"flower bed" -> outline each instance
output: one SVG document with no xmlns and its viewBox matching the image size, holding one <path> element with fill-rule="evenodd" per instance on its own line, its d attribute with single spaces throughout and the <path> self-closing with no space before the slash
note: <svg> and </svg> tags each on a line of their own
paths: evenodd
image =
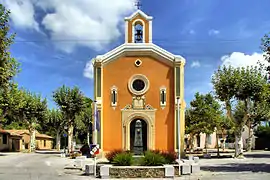
<svg viewBox="0 0 270 180">
<path fill-rule="evenodd" d="M 112 166 L 109 170 L 109 174 L 110 178 L 164 178 L 165 176 L 165 168 L 162 166 L 157 166 L 153 167 L 147 166 L 149 167 L 141 166 Z"/>
<path fill-rule="evenodd" d="M 102 163 L 97 165 L 97 176 L 104 178 L 157 178 L 174 177 L 174 169 L 173 165 L 169 166 L 168 165 L 164 166 L 164 164 L 171 164 L 175 163 L 177 156 L 175 152 L 169 152 L 154 150 L 156 151 L 145 151 L 144 156 L 134 157 L 132 153 L 128 151 L 119 150 L 115 150 L 108 153 L 106 157 L 109 163 Z M 170 171 L 167 170 L 170 169 Z"/>
</svg>

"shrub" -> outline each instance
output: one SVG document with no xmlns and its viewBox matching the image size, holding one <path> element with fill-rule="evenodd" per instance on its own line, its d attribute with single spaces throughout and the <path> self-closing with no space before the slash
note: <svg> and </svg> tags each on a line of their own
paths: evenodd
<svg viewBox="0 0 270 180">
<path fill-rule="evenodd" d="M 151 151 L 146 151 L 145 154 L 145 156 L 141 158 L 141 160 L 140 164 L 144 166 L 157 166 L 165 164 L 165 158 L 159 153 L 155 153 Z"/>
<path fill-rule="evenodd" d="M 133 158 L 132 154 L 127 152 L 121 152 L 123 153 L 116 154 L 116 155 L 113 159 L 113 164 L 120 166 L 128 166 L 132 165 L 134 159 Z"/>
<path fill-rule="evenodd" d="M 161 154 L 161 150 L 150 150 L 150 152 L 157 154 Z"/>
<path fill-rule="evenodd" d="M 123 150 L 117 149 L 118 150 L 114 150 L 110 152 L 105 155 L 106 159 L 111 163 L 112 163 L 114 158 L 116 155 L 125 152 Z"/>
<path fill-rule="evenodd" d="M 161 154 L 165 159 L 165 163 L 168 164 L 172 164 L 176 162 L 177 157 L 177 153 L 173 151 L 162 151 Z"/>
</svg>

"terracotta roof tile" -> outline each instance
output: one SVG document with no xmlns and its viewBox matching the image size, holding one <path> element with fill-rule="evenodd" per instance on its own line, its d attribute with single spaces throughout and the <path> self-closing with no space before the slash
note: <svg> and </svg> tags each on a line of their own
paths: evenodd
<svg viewBox="0 0 270 180">
<path fill-rule="evenodd" d="M 0 133 L 3 134 L 8 134 L 10 133 L 5 130 L 1 129 L 0 128 Z"/>
<path fill-rule="evenodd" d="M 29 130 L 3 130 L 6 132 L 10 133 L 11 135 L 15 135 L 22 136 L 24 134 L 28 134 L 29 136 Z M 36 137 L 44 138 L 48 138 L 52 139 L 54 138 L 50 136 L 45 134 L 40 134 L 37 130 L 36 132 Z"/>
</svg>

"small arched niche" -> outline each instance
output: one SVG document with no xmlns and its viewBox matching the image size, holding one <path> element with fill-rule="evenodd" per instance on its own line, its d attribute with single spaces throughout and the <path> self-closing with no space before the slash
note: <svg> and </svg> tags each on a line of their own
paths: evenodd
<svg viewBox="0 0 270 180">
<path fill-rule="evenodd" d="M 136 43 L 144 43 L 145 41 L 145 24 L 143 20 L 139 19 L 133 22 L 133 42 Z"/>
</svg>

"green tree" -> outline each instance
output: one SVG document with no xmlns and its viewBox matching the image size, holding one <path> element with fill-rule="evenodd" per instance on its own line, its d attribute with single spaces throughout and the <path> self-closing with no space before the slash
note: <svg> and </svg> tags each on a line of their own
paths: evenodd
<svg viewBox="0 0 270 180">
<path fill-rule="evenodd" d="M 10 50 L 10 47 L 14 40 L 15 34 L 10 34 L 9 17 L 10 13 L 1 3 L 0 6 L 0 57 L 0 123 L 3 121 L 9 110 L 13 108 L 8 105 L 10 104 L 6 102 L 10 100 L 10 95 L 13 92 L 9 92 L 14 89 L 14 85 L 11 81 L 15 75 L 19 72 L 19 64 L 15 59 L 11 57 L 9 50 Z"/>
<path fill-rule="evenodd" d="M 10 83 L 10 85 L 6 91 L 5 92 L 0 90 L 0 123 L 4 123 L 4 121 L 7 117 L 8 115 L 9 119 L 16 120 L 16 114 L 22 105 L 23 103 L 22 99 L 23 93 L 23 91 L 18 88 L 17 84 L 13 83 Z"/>
<path fill-rule="evenodd" d="M 235 157 L 242 157 L 243 153 L 242 131 L 244 126 L 249 118 L 250 114 L 250 105 L 252 101 L 257 99 L 263 91 L 265 82 L 265 79 L 257 68 L 253 67 L 239 68 L 227 67 L 223 67 L 219 67 L 218 71 L 215 72 L 212 78 L 212 84 L 213 82 L 215 92 L 217 96 L 221 101 L 225 102 L 226 112 L 227 110 L 227 116 L 233 125 L 233 129 L 235 136 L 236 141 L 235 144 L 236 149 L 235 150 Z M 243 109 L 244 115 L 241 119 L 239 118 L 235 118 L 232 113 L 232 101 L 234 100 L 241 101 L 243 104 Z"/>
<path fill-rule="evenodd" d="M 61 134 L 64 130 L 65 123 L 64 118 L 62 112 L 58 109 L 52 109 L 47 111 L 47 121 L 45 123 L 50 133 L 56 136 L 56 148 L 59 152 L 60 149 L 61 143 Z"/>
<path fill-rule="evenodd" d="M 197 135 L 201 133 L 205 133 L 206 137 L 213 133 L 215 130 L 217 123 L 221 117 L 222 113 L 220 105 L 210 93 L 204 95 L 197 93 L 195 95 L 195 99 L 190 102 L 191 107 L 188 111 L 187 113 L 186 126 L 187 131 L 186 132 L 191 134 L 192 136 Z M 205 147 L 207 153 L 208 143 L 207 138 L 205 138 Z"/>
<path fill-rule="evenodd" d="M 231 129 L 233 125 L 232 125 L 230 120 L 226 116 L 222 114 L 221 117 L 220 115 L 216 122 L 216 142 L 217 152 L 217 156 L 220 157 L 220 153 L 219 142 L 220 137 L 222 138 L 221 143 L 222 144 L 220 144 L 224 152 L 225 148 L 225 141 L 228 135 L 228 133 L 231 133 L 230 130 Z"/>
<path fill-rule="evenodd" d="M 53 93 L 53 98 L 56 103 L 63 114 L 65 120 L 68 127 L 68 147 L 69 151 L 73 151 L 73 132 L 76 115 L 78 115 L 83 111 L 84 105 L 84 96 L 80 90 L 78 89 L 80 88 L 75 87 L 72 89 L 63 85 L 63 86 L 59 88 L 54 92 Z"/>
<path fill-rule="evenodd" d="M 23 104 L 19 110 L 18 113 L 19 119 L 22 120 L 29 131 L 30 135 L 30 147 L 29 151 L 32 152 L 35 148 L 35 139 L 36 129 L 39 125 L 39 123 L 45 120 L 46 120 L 47 104 L 47 100 L 42 98 L 40 95 L 35 94 L 25 90 L 23 92 L 23 96 L 22 101 L 23 99 Z"/>
<path fill-rule="evenodd" d="M 264 53 L 264 60 L 269 63 L 270 63 L 270 33 L 266 34 L 265 35 L 262 39 L 261 44 L 261 48 Z M 265 69 L 269 72 L 267 73 L 270 74 L 270 66 L 267 66 L 262 68 L 267 68 Z M 261 64 L 265 64 L 260 62 L 258 62 L 262 65 L 260 66 L 264 66 Z"/>
<path fill-rule="evenodd" d="M 263 121 L 267 121 L 270 117 L 270 107 L 268 102 L 262 97 L 261 97 L 258 99 L 250 101 L 249 106 L 248 117 L 245 124 L 248 128 L 249 132 L 248 133 L 247 147 L 246 149 L 247 151 L 251 151 L 252 147 L 252 139 L 254 135 L 254 128 L 258 125 Z M 234 112 L 234 115 L 236 122 L 242 122 L 242 120 L 245 116 L 245 106 L 243 102 L 242 101 L 238 101 L 237 105 Z"/>
<path fill-rule="evenodd" d="M 90 98 L 86 97 L 84 99 L 84 103 L 85 105 L 82 111 L 77 117 L 77 123 L 75 124 L 80 124 L 80 126 L 79 126 L 82 131 L 86 132 L 87 136 L 86 142 L 90 145 L 90 132 L 92 125 L 92 100 Z M 77 126 L 78 128 L 78 125 Z"/>
</svg>

